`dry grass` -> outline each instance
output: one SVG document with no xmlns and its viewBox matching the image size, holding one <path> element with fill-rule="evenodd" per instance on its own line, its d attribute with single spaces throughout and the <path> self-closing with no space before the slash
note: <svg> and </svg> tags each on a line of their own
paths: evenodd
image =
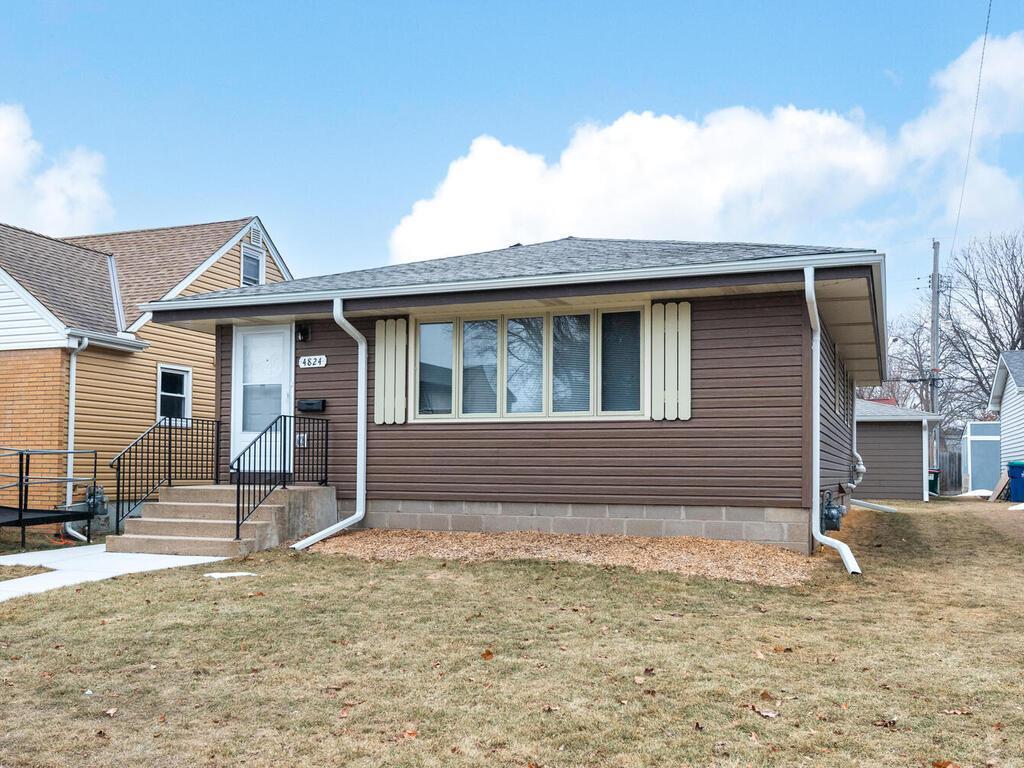
<svg viewBox="0 0 1024 768">
<path fill-rule="evenodd" d="M 1019 766 L 1024 747 L 1024 605 L 1021 596 L 1024 550 L 1020 541 L 997 536 L 963 504 L 906 505 L 907 514 L 856 513 L 845 533 L 866 572 L 859 580 L 846 576 L 830 552 L 808 581 L 794 588 L 780 588 L 616 567 L 527 561 L 462 563 L 424 559 L 390 562 L 275 551 L 237 564 L 258 576 L 217 582 L 198 575 L 226 564 L 132 576 L 0 604 L 0 765 L 9 766 L 466 766 L 864 766 L 931 766 L 947 759 L 965 766 Z"/>
<path fill-rule="evenodd" d="M 51 569 L 37 566 L 3 565 L 0 568 L 0 581 L 9 580 L 38 574 L 47 572 Z"/>
<path fill-rule="evenodd" d="M 403 561 L 421 557 L 466 562 L 533 560 L 607 566 L 627 566 L 643 572 L 656 571 L 757 583 L 770 586 L 793 586 L 810 579 L 815 561 L 803 555 L 776 547 L 745 542 L 730 542 L 691 537 L 590 536 L 541 533 L 460 533 L 373 529 L 353 532 L 328 540 L 317 546 L 319 552 L 352 556 L 366 560 Z"/>
<path fill-rule="evenodd" d="M 20 538 L 20 529 L 5 527 L 0 529 L 0 555 L 15 554 L 24 551 L 34 551 L 72 546 L 76 546 L 81 543 L 71 539 L 63 539 L 59 536 L 54 534 L 55 526 L 40 526 L 27 529 L 26 534 L 26 550 L 21 549 Z M 92 544 L 104 543 L 104 536 L 93 536 Z"/>
</svg>

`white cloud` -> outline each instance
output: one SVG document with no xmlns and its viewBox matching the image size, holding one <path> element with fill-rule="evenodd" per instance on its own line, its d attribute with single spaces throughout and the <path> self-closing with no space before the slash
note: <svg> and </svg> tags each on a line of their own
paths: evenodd
<svg viewBox="0 0 1024 768">
<path fill-rule="evenodd" d="M 40 143 L 33 136 L 30 122 L 22 106 L 0 103 L 0 220 L 55 236 L 91 231 L 97 223 L 111 214 L 110 202 L 103 185 L 104 159 L 101 154 L 79 147 L 54 159 L 47 158 Z"/>
<path fill-rule="evenodd" d="M 455 160 L 431 197 L 417 202 L 391 233 L 390 250 L 394 261 L 411 261 L 572 235 L 696 239 L 777 240 L 888 246 L 871 238 L 902 239 L 948 230 L 956 211 L 980 52 L 980 40 L 931 79 L 937 98 L 930 108 L 889 137 L 858 111 L 848 114 L 786 106 L 763 112 L 741 106 L 716 110 L 699 122 L 680 116 L 628 112 L 608 125 L 586 124 L 577 129 L 555 162 L 486 135 L 475 139 L 464 156 Z M 975 154 L 994 148 L 1002 136 L 1024 132 L 1024 33 L 989 40 Z M 997 164 L 974 157 L 963 220 L 973 228 L 1018 226 L 1024 222 L 1022 180 Z"/>
</svg>

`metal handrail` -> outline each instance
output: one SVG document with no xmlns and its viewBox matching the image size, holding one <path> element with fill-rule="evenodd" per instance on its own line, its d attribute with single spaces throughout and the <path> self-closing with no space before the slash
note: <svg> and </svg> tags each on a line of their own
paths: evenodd
<svg viewBox="0 0 1024 768">
<path fill-rule="evenodd" d="M 122 521 L 164 485 L 172 486 L 175 480 L 210 480 L 219 484 L 221 435 L 221 422 L 215 419 L 162 417 L 113 458 L 109 466 L 115 470 L 115 533 L 120 534 Z"/>
<path fill-rule="evenodd" d="M 90 482 L 89 490 L 87 494 L 89 527 L 91 533 L 91 518 L 95 513 L 94 507 L 97 489 L 97 451 L 92 449 L 19 449 L 7 447 L 0 447 L 0 458 L 18 458 L 18 473 L 0 473 L 1 477 L 17 477 L 17 482 L 0 485 L 0 490 L 18 487 L 17 524 L 21 531 L 20 541 L 23 550 L 26 545 L 26 526 L 32 524 L 26 521 L 25 514 L 31 511 L 29 499 L 29 489 L 34 486 L 51 485 L 66 485 L 78 482 Z M 64 456 L 69 457 L 75 455 L 91 455 L 93 471 L 91 476 L 54 476 L 46 475 L 31 477 L 31 456 Z M 55 513 L 71 509 L 66 501 L 64 505 L 55 505 L 53 509 Z"/>
<path fill-rule="evenodd" d="M 228 466 L 236 486 L 236 540 L 241 540 L 241 527 L 270 495 L 278 488 L 287 488 L 288 483 L 314 482 L 326 486 L 328 477 L 328 447 L 329 423 L 327 419 L 302 416 L 282 415 L 276 418 L 240 452 Z"/>
</svg>

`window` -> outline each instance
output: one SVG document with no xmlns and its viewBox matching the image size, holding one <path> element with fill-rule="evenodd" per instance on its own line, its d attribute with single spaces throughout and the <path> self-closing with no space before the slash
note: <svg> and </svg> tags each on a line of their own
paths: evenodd
<svg viewBox="0 0 1024 768">
<path fill-rule="evenodd" d="M 498 382 L 498 320 L 475 320 L 464 322 L 462 326 L 462 413 L 497 415 Z"/>
<path fill-rule="evenodd" d="M 417 417 L 517 419 L 545 417 L 558 418 L 609 416 L 641 416 L 645 414 L 644 335 L 646 324 L 643 309 L 531 313 L 418 321 L 416 328 L 415 373 Z"/>
<path fill-rule="evenodd" d="M 241 281 L 243 286 L 248 286 L 262 284 L 263 278 L 264 250 L 243 243 L 241 251 L 242 269 Z"/>
<path fill-rule="evenodd" d="M 541 414 L 544 409 L 544 353 L 545 317 L 510 318 L 506 322 L 506 414 Z"/>
<path fill-rule="evenodd" d="M 452 322 L 423 323 L 419 327 L 418 356 L 418 413 L 425 415 L 451 415 L 453 395 L 453 342 L 454 338 Z"/>
<path fill-rule="evenodd" d="M 191 417 L 191 372 L 190 368 L 158 365 L 157 419 L 166 418 L 182 419 Z"/>
<path fill-rule="evenodd" d="M 601 412 L 637 412 L 641 410 L 641 381 L 642 377 L 641 336 L 641 317 L 638 311 L 625 312 L 604 312 L 601 316 Z"/>
</svg>

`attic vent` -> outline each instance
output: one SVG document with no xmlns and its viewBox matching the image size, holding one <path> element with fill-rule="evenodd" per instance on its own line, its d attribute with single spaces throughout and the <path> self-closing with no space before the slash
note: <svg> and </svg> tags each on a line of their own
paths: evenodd
<svg viewBox="0 0 1024 768">
<path fill-rule="evenodd" d="M 262 231 L 259 226 L 253 225 L 250 230 L 250 240 L 253 245 L 258 246 L 262 246 Z"/>
</svg>

